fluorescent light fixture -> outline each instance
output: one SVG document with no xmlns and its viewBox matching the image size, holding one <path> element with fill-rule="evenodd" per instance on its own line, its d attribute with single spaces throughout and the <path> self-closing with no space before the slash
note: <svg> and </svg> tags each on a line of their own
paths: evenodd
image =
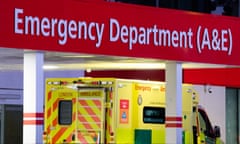
<svg viewBox="0 0 240 144">
<path fill-rule="evenodd" d="M 90 55 L 66 55 L 61 57 L 70 58 L 92 58 L 96 56 Z"/>
<path fill-rule="evenodd" d="M 48 70 L 59 69 L 59 67 L 55 65 L 45 65 L 44 64 L 43 69 Z"/>
<path fill-rule="evenodd" d="M 99 63 L 93 63 L 69 64 L 63 64 L 55 65 L 59 67 L 59 69 L 80 69 L 87 70 L 85 69 L 98 70 L 111 70 L 116 69 L 120 70 L 129 69 L 163 69 L 165 68 L 165 64 L 163 63 L 114 63 L 106 62 L 103 62 Z"/>
</svg>

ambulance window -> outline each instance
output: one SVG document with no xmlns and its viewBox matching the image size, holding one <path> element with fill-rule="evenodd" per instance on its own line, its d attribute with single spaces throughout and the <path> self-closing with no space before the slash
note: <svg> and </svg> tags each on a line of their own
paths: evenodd
<svg viewBox="0 0 240 144">
<path fill-rule="evenodd" d="M 164 124 L 165 122 L 165 108 L 159 107 L 144 107 L 143 110 L 143 122 L 146 123 Z"/>
<path fill-rule="evenodd" d="M 59 106 L 58 121 L 60 125 L 70 125 L 72 122 L 72 101 L 70 100 L 62 100 L 60 101 L 59 102 Z"/>
</svg>

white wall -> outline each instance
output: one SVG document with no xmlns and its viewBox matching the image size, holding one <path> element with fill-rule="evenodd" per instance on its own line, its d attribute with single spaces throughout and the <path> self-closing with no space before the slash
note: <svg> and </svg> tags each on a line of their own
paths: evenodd
<svg viewBox="0 0 240 144">
<path fill-rule="evenodd" d="M 225 125 L 226 121 L 225 112 L 225 87 L 217 86 L 212 86 L 206 85 L 208 86 L 200 85 L 194 85 L 194 87 L 199 94 L 199 102 L 205 109 L 208 114 L 210 120 L 213 126 L 217 125 L 220 126 L 221 132 L 221 138 L 224 142 L 224 144 L 226 140 Z M 207 90 L 210 88 L 211 89 L 211 93 Z"/>
<path fill-rule="evenodd" d="M 22 104 L 23 102 L 23 75 L 22 71 L 0 71 L 0 104 Z"/>
</svg>

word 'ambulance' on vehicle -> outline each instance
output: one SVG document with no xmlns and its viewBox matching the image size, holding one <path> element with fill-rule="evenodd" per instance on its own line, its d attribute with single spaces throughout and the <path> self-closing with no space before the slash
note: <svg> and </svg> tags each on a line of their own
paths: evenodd
<svg viewBox="0 0 240 144">
<path fill-rule="evenodd" d="M 46 80 L 45 106 L 44 119 L 44 129 L 43 140 L 45 144 L 73 143 L 88 144 L 165 144 L 166 128 L 172 125 L 165 122 L 169 119 L 166 115 L 165 88 L 165 83 L 159 82 L 135 80 L 118 79 L 112 78 L 50 78 Z M 213 128 L 204 109 L 198 105 L 198 95 L 191 85 L 183 84 L 182 93 L 182 110 L 183 116 L 179 118 L 183 133 L 183 144 L 220 144 L 220 128 L 217 126 Z"/>
</svg>

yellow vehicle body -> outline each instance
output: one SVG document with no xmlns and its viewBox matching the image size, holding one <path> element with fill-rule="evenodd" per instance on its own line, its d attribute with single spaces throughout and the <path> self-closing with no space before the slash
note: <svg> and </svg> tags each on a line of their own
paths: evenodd
<svg viewBox="0 0 240 144">
<path fill-rule="evenodd" d="M 149 81 L 132 80 L 109 78 L 50 78 L 46 80 L 45 97 L 44 130 L 43 140 L 45 144 L 73 143 L 86 144 L 164 144 L 166 135 L 165 114 L 166 105 L 165 98 L 165 83 Z M 197 109 L 197 95 L 193 90 L 191 85 L 183 85 L 183 92 L 183 143 L 196 144 L 202 144 L 203 142 L 207 142 L 202 135 L 198 121 L 198 116 L 193 114 L 193 108 Z M 193 127 L 197 129 L 194 131 Z M 194 134 L 197 136 L 194 138 Z"/>
</svg>

